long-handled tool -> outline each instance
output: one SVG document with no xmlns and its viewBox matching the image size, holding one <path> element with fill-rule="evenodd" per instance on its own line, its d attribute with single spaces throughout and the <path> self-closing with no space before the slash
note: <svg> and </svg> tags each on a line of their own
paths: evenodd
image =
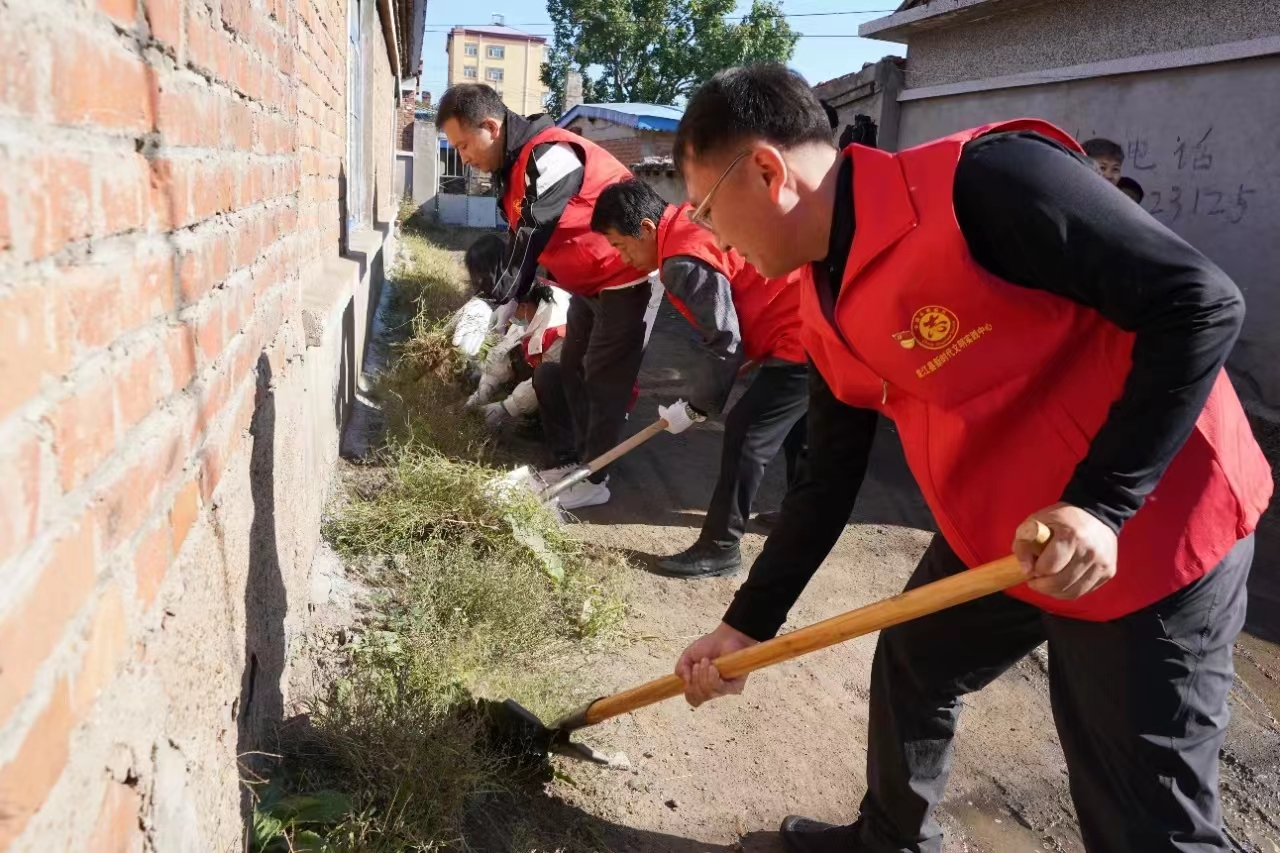
<svg viewBox="0 0 1280 853">
<path fill-rule="evenodd" d="M 557 496 L 596 473 L 658 434 L 669 429 L 670 423 L 666 417 L 660 417 L 657 421 L 631 436 L 613 448 L 572 471 L 562 478 L 551 483 L 546 483 L 528 466 L 522 466 L 504 476 L 500 482 L 503 489 L 523 485 L 532 490 L 542 502 L 548 503 Z M 700 422 L 706 418 L 701 415 L 695 415 L 690 411 L 689 422 Z M 682 400 L 677 405 L 684 405 Z"/>
<path fill-rule="evenodd" d="M 1010 555 L 975 568 L 848 612 L 748 648 L 719 657 L 713 662 L 723 679 L 736 679 L 755 671 L 833 645 L 1013 587 L 1026 579 L 1016 557 Z M 684 682 L 673 674 L 594 701 L 547 726 L 533 714 L 512 700 L 489 706 L 490 719 L 512 739 L 521 739 L 530 752 L 551 752 L 608 765 L 606 756 L 585 745 L 570 741 L 569 733 L 684 693 Z M 1030 519 L 1018 529 L 1017 537 L 1043 547 L 1051 537 L 1048 527 Z"/>
</svg>

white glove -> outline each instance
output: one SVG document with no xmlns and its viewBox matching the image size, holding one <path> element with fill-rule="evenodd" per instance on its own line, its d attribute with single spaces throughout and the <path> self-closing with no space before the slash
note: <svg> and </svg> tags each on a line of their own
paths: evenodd
<svg viewBox="0 0 1280 853">
<path fill-rule="evenodd" d="M 508 413 L 502 402 L 494 402 L 484 406 L 482 410 L 484 414 L 486 425 L 490 430 L 495 430 L 499 428 L 502 423 L 507 417 Z"/>
<path fill-rule="evenodd" d="M 666 431 L 673 434 L 678 434 L 689 428 L 695 422 L 689 411 L 688 405 L 683 399 L 679 399 L 669 406 L 657 408 L 661 418 L 667 421 Z"/>
<path fill-rule="evenodd" d="M 531 414 L 537 411 L 538 403 L 532 379 L 527 379 L 517 385 L 510 395 L 503 402 L 506 412 L 513 417 L 518 417 Z"/>
<path fill-rule="evenodd" d="M 506 379 L 486 372 L 482 377 L 476 391 L 469 397 L 465 404 L 467 408 L 473 408 L 490 402 L 497 391 Z"/>
<path fill-rule="evenodd" d="M 487 335 L 493 312 L 487 303 L 479 299 L 471 299 L 455 315 L 455 326 L 452 344 L 469 357 L 474 357 L 480 350 Z"/>
</svg>

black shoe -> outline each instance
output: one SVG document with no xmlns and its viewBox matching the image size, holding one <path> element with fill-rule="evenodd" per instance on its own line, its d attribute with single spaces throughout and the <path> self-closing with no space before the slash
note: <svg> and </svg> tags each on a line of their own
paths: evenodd
<svg viewBox="0 0 1280 853">
<path fill-rule="evenodd" d="M 728 548 L 698 543 L 683 552 L 657 561 L 657 570 L 659 574 L 688 579 L 723 576 L 735 573 L 741 569 L 742 564 L 739 546 L 735 544 Z"/>
<path fill-rule="evenodd" d="M 761 512 L 755 516 L 755 521 L 759 524 L 766 527 L 775 527 L 780 523 L 782 515 L 781 509 L 773 511 Z"/>
<path fill-rule="evenodd" d="M 781 836 L 787 849 L 795 853 L 856 853 L 861 849 L 856 842 L 857 833 L 854 825 L 838 826 L 829 824 L 802 816 L 791 815 L 784 819 L 780 828 Z"/>
</svg>

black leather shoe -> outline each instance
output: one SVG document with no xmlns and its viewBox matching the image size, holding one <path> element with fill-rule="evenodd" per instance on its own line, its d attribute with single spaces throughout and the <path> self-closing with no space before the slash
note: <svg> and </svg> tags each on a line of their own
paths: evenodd
<svg viewBox="0 0 1280 853">
<path fill-rule="evenodd" d="M 657 561 L 657 572 L 666 576 L 691 579 L 722 576 L 735 573 L 741 569 L 742 564 L 739 546 L 735 544 L 729 548 L 698 543 L 683 552 Z"/>
<path fill-rule="evenodd" d="M 861 849 L 856 842 L 856 831 L 853 825 L 837 826 L 801 816 L 791 815 L 784 819 L 779 829 L 786 848 L 793 853 L 857 853 Z"/>
</svg>

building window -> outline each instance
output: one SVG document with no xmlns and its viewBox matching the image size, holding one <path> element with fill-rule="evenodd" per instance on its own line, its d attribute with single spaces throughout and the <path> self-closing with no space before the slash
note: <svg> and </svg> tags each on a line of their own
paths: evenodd
<svg viewBox="0 0 1280 853">
<path fill-rule="evenodd" d="M 493 81 L 501 82 L 504 78 L 504 71 L 500 68 L 488 68 L 486 71 L 486 80 Z"/>
<path fill-rule="evenodd" d="M 464 54 L 467 56 L 478 56 L 478 44 L 474 43 L 466 43 L 464 46 Z"/>
<path fill-rule="evenodd" d="M 361 16 L 362 4 L 359 0 L 352 0 L 348 6 L 348 35 L 346 104 L 347 108 L 347 128 L 344 196 L 342 200 L 345 207 L 345 232 L 342 236 L 345 252 L 347 235 L 366 222 L 365 199 L 365 152 L 363 142 L 365 119 L 363 111 L 364 99 L 365 65 L 363 61 Z"/>
<path fill-rule="evenodd" d="M 503 59 L 505 55 L 505 46 L 491 46 L 493 45 L 487 47 L 487 57 L 495 59 Z"/>
<path fill-rule="evenodd" d="M 463 69 L 463 77 L 469 79 L 477 79 L 477 68 L 474 66 L 465 66 Z"/>
</svg>

